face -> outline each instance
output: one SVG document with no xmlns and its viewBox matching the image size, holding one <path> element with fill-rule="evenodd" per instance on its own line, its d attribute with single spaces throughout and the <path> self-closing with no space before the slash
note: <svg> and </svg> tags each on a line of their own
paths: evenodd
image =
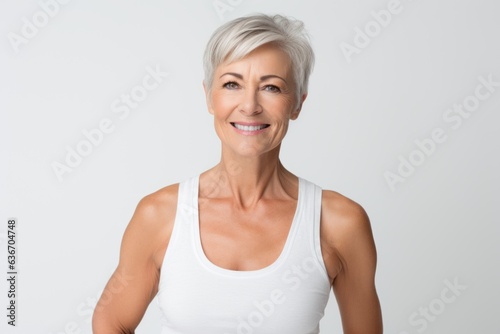
<svg viewBox="0 0 500 334">
<path fill-rule="evenodd" d="M 267 44 L 258 48 L 240 60 L 229 63 L 223 63 L 215 70 L 212 87 L 210 91 L 206 87 L 208 110 L 214 117 L 214 124 L 217 133 L 222 142 L 223 149 L 230 150 L 239 155 L 252 156 L 259 155 L 278 149 L 287 131 L 289 122 L 297 118 L 306 95 L 302 96 L 299 104 L 296 100 L 296 89 L 293 78 L 289 57 L 285 53 L 275 46 Z"/>
</svg>

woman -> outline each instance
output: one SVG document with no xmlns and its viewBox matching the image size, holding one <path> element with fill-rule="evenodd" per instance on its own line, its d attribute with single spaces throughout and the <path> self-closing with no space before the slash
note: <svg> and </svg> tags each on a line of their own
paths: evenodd
<svg viewBox="0 0 500 334">
<path fill-rule="evenodd" d="M 341 313 L 344 334 L 382 334 L 381 311 L 374 283 L 376 252 L 369 221 L 362 207 L 336 192 L 324 190 L 286 170 L 279 160 L 280 145 L 288 129 L 289 121 L 297 119 L 307 95 L 308 80 L 313 64 L 314 56 L 301 22 L 278 16 L 255 15 L 234 20 L 225 24 L 214 33 L 207 46 L 204 57 L 205 76 L 204 83 L 208 109 L 214 118 L 215 129 L 221 141 L 221 159 L 219 164 L 197 176 L 180 183 L 165 187 L 141 200 L 124 234 L 118 267 L 108 283 L 94 312 L 93 333 L 133 333 L 152 299 L 157 295 L 165 318 L 164 333 L 203 334 L 275 333 L 298 334 L 316 333 L 332 287 Z"/>
</svg>

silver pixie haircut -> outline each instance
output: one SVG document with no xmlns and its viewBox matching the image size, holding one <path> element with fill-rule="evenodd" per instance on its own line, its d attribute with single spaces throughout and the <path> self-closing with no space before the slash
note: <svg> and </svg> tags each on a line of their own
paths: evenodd
<svg viewBox="0 0 500 334">
<path fill-rule="evenodd" d="M 271 16 L 263 14 L 258 14 L 239 18 L 228 22 L 218 28 L 211 37 L 206 47 L 203 60 L 205 76 L 204 81 L 209 92 L 212 88 L 213 76 L 216 68 L 222 63 L 240 60 L 257 48 L 268 43 L 272 43 L 276 45 L 289 56 L 292 66 L 298 101 L 303 94 L 307 93 L 309 77 L 314 65 L 314 53 L 310 44 L 309 37 L 306 32 L 302 21 L 278 15 Z"/>
</svg>

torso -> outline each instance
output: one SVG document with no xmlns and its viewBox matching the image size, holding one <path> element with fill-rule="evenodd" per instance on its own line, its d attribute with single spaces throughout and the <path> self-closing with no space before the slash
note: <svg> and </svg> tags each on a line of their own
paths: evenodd
<svg viewBox="0 0 500 334">
<path fill-rule="evenodd" d="M 228 186 L 218 192 L 204 193 L 204 185 L 201 176 L 190 178 L 179 185 L 176 217 L 169 244 L 164 256 L 158 284 L 157 298 L 164 320 L 163 333 L 230 333 L 241 332 L 241 326 L 259 327 L 264 324 L 269 332 L 306 333 L 311 334 L 319 332 L 319 325 L 330 294 L 330 283 L 320 252 L 319 230 L 320 226 L 321 188 L 307 180 L 296 178 L 295 187 L 281 186 L 294 184 L 288 180 L 280 179 L 280 183 L 266 183 L 265 193 L 252 203 L 251 193 L 238 198 L 240 188 L 231 190 Z"/>
<path fill-rule="evenodd" d="M 219 198 L 203 184 L 203 179 L 200 178 L 199 218 L 201 243 L 206 257 L 215 265 L 222 268 L 234 270 L 255 270 L 263 268 L 273 263 L 279 256 L 285 244 L 297 205 L 297 185 L 289 198 L 261 200 L 256 209 L 248 212 L 235 211 L 230 198 Z M 158 195 L 169 199 L 161 202 L 168 207 L 165 227 L 160 232 L 163 236 L 163 241 L 154 255 L 154 261 L 159 272 L 172 230 L 176 209 L 178 184 L 159 190 Z M 335 224 L 325 222 L 327 215 L 322 214 L 321 227 L 321 247 L 325 264 L 330 281 L 333 281 L 342 268 L 340 258 L 331 244 L 331 238 L 325 237 L 334 234 Z M 342 196 L 330 191 L 323 191 L 322 210 L 327 206 L 325 202 L 335 201 L 337 196 Z"/>
</svg>

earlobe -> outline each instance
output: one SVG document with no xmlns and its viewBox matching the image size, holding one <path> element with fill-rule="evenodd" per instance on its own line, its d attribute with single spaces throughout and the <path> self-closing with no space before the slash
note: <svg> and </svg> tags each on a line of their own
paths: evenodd
<svg viewBox="0 0 500 334">
<path fill-rule="evenodd" d="M 292 113 L 290 117 L 291 120 L 296 120 L 298 117 L 300 113 L 300 108 L 295 111 L 293 112 Z"/>
</svg>

